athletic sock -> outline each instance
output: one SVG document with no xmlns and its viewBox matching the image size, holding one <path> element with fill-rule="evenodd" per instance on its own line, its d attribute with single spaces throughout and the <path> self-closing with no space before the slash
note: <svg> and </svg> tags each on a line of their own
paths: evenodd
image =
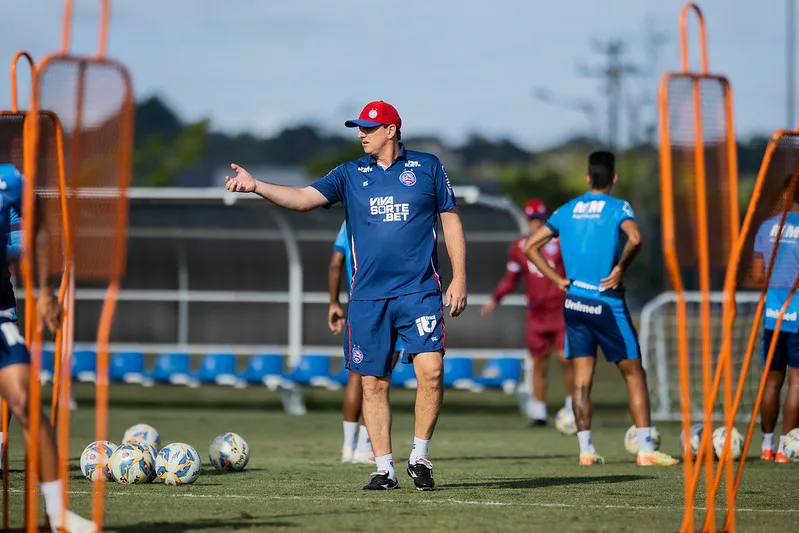
<svg viewBox="0 0 799 533">
<path fill-rule="evenodd" d="M 564 407 L 569 411 L 573 411 L 573 405 L 572 396 L 570 396 L 572 395 L 566 396 Z"/>
<path fill-rule="evenodd" d="M 638 446 L 640 452 L 650 453 L 654 451 L 654 444 L 651 438 L 652 428 L 650 427 L 637 427 L 636 431 Z"/>
<path fill-rule="evenodd" d="M 393 462 L 393 457 L 391 453 L 381 456 L 375 458 L 377 472 L 383 471 L 387 473 L 389 479 L 396 480 L 396 475 Z"/>
<path fill-rule="evenodd" d="M 343 421 L 344 442 L 341 449 L 346 450 L 353 450 L 356 445 L 356 436 L 358 429 L 359 425 L 357 421 L 353 422 Z"/>
<path fill-rule="evenodd" d="M 531 407 L 530 412 L 531 418 L 534 420 L 546 420 L 547 416 L 546 403 L 533 399 L 530 406 Z"/>
<path fill-rule="evenodd" d="M 774 446 L 773 442 L 774 432 L 770 433 L 762 433 L 762 441 L 761 450 L 763 451 L 768 450 L 773 451 Z"/>
<path fill-rule="evenodd" d="M 577 435 L 580 448 L 580 454 L 587 453 L 592 454 L 596 454 L 596 451 L 592 442 L 591 434 L 591 430 L 587 430 L 583 431 L 578 431 Z"/>
<path fill-rule="evenodd" d="M 409 463 L 414 464 L 418 458 L 428 459 L 428 449 L 430 440 L 425 440 L 414 436 L 413 447 L 409 459 Z"/>
<path fill-rule="evenodd" d="M 787 437 L 786 435 L 781 435 L 779 441 L 778 453 L 784 450 Z"/>
<path fill-rule="evenodd" d="M 62 489 L 62 482 L 59 480 L 48 482 L 41 482 L 40 485 L 41 491 L 44 497 L 46 513 L 50 516 L 59 516 L 63 510 Z"/>
<path fill-rule="evenodd" d="M 361 425 L 358 434 L 357 445 L 356 450 L 359 452 L 371 452 L 371 442 L 365 425 Z"/>
</svg>

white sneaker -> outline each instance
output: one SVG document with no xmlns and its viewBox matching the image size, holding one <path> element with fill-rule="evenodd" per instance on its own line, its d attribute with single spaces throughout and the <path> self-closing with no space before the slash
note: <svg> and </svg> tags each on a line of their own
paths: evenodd
<svg viewBox="0 0 799 533">
<path fill-rule="evenodd" d="M 67 510 L 64 515 L 66 524 L 61 524 L 61 516 L 60 512 L 57 516 L 49 516 L 50 525 L 52 533 L 59 533 L 59 528 L 63 528 L 68 533 L 94 533 L 97 531 L 97 527 L 95 523 L 78 515 L 71 511 Z"/>
<path fill-rule="evenodd" d="M 352 463 L 359 464 L 375 464 L 374 455 L 371 448 L 364 450 L 358 449 L 357 448 L 352 457 Z"/>
<path fill-rule="evenodd" d="M 344 463 L 351 463 L 353 460 L 354 453 L 352 449 L 350 448 L 346 448 L 341 450 L 341 462 Z"/>
</svg>

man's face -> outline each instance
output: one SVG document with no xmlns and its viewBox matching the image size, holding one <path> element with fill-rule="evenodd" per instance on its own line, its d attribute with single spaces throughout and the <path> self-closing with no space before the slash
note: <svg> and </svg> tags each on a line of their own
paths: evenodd
<svg viewBox="0 0 799 533">
<path fill-rule="evenodd" d="M 379 153 L 388 141 L 392 126 L 378 125 L 379 126 L 369 127 L 360 126 L 359 129 L 358 137 L 362 144 L 365 153 L 370 155 Z"/>
</svg>

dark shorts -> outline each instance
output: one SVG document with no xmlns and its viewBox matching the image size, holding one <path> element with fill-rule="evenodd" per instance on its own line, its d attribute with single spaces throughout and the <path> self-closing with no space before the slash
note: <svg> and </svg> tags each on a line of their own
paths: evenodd
<svg viewBox="0 0 799 533">
<path fill-rule="evenodd" d="M 553 350 L 564 351 L 566 335 L 562 308 L 548 311 L 532 311 L 528 308 L 526 322 L 526 342 L 528 351 L 531 357 L 538 358 L 549 356 Z"/>
<path fill-rule="evenodd" d="M 370 376 L 385 376 L 391 374 L 394 352 L 399 341 L 404 349 L 401 361 L 409 364 L 415 354 L 445 350 L 445 331 L 443 317 L 442 293 L 436 291 L 409 294 L 386 299 L 374 300 L 354 300 L 349 303 L 346 335 L 347 345 L 345 352 L 348 368 L 358 374 Z"/>
<path fill-rule="evenodd" d="M 17 327 L 15 321 L 5 317 L 0 317 L 0 369 L 16 364 L 30 364 L 30 356 L 24 339 Z"/>
<path fill-rule="evenodd" d="M 564 304 L 564 313 L 566 328 L 566 358 L 572 358 L 597 355 L 597 347 L 601 348 L 607 360 L 616 363 L 624 360 L 640 358 L 640 350 L 636 331 L 624 300 L 619 298 L 611 298 L 595 299 L 568 295 Z"/>
<path fill-rule="evenodd" d="M 799 368 L 799 333 L 784 332 L 780 331 L 778 338 L 770 369 L 772 371 L 785 371 L 787 367 L 794 368 Z M 766 359 L 774 334 L 774 330 L 764 329 L 762 343 L 761 365 L 765 366 Z"/>
</svg>

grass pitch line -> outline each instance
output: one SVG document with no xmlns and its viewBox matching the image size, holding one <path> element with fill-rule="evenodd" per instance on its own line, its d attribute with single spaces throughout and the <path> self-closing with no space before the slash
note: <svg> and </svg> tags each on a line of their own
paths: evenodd
<svg viewBox="0 0 799 533">
<path fill-rule="evenodd" d="M 535 502 L 505 502 L 486 500 L 461 500 L 453 498 L 423 500 L 401 499 L 385 499 L 377 500 L 370 498 L 360 498 L 292 496 L 261 496 L 226 494 L 218 495 L 212 494 L 176 493 L 171 496 L 177 497 L 203 499 L 231 499 L 261 501 L 303 501 L 320 503 L 333 501 L 358 503 L 365 502 L 380 502 L 400 504 L 404 503 L 446 504 L 480 506 L 496 506 L 573 509 L 572 508 L 607 510 L 611 509 L 653 511 L 682 511 L 681 507 L 617 505 L 611 504 L 600 505 Z M 799 509 L 770 509 L 738 508 L 735 512 L 752 513 L 781 514 L 799 514 Z M 107 491 L 108 496 L 130 497 L 130 493 L 125 491 Z M 82 490 L 70 490 L 68 494 L 91 495 L 92 491 Z M 10 493 L 25 493 L 21 489 L 9 489 Z M 694 507 L 700 511 L 706 511 L 705 507 Z M 156 496 L 160 498 L 164 494 L 159 492 Z M 723 507 L 715 510 L 724 512 Z"/>
</svg>

